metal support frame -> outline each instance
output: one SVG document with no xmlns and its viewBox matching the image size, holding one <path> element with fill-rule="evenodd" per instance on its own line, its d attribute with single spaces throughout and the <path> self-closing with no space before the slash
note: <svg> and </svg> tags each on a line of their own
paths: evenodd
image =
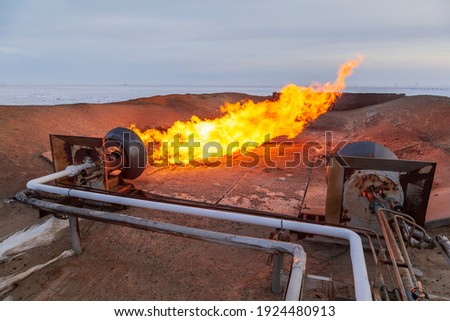
<svg viewBox="0 0 450 321">
<path fill-rule="evenodd" d="M 32 190 L 46 192 L 65 196 L 74 197 L 115 204 L 125 205 L 163 211 L 181 213 L 187 215 L 192 215 L 248 224 L 284 229 L 296 232 L 321 235 L 326 236 L 344 239 L 348 241 L 350 245 L 350 253 L 352 265 L 356 300 L 372 301 L 372 293 L 367 271 L 363 248 L 360 236 L 356 233 L 346 228 L 321 225 L 288 220 L 270 218 L 238 213 L 165 203 L 161 203 L 154 201 L 104 194 L 70 188 L 66 188 L 57 186 L 52 186 L 45 184 L 53 180 L 66 176 L 73 176 L 78 174 L 80 170 L 96 166 L 87 162 L 82 164 L 69 166 L 65 170 L 45 176 L 34 179 L 28 182 L 26 187 Z"/>
<path fill-rule="evenodd" d="M 54 212 L 62 212 L 69 215 L 69 219 L 72 244 L 73 249 L 77 254 L 81 254 L 81 243 L 78 226 L 78 218 L 82 218 L 151 231 L 161 232 L 170 234 L 224 244 L 244 247 L 276 253 L 287 253 L 292 255 L 291 274 L 287 287 L 285 295 L 285 300 L 290 301 L 296 301 L 300 299 L 306 265 L 306 254 L 301 245 L 287 242 L 277 241 L 230 234 L 194 228 L 167 223 L 159 222 L 137 217 L 121 214 L 99 211 L 59 204 L 28 197 L 25 192 L 20 192 L 16 194 L 16 198 L 25 203 Z M 279 288 L 279 276 L 276 283 L 272 284 L 272 288 Z M 277 265 L 273 274 L 279 273 L 279 266 Z"/>
</svg>

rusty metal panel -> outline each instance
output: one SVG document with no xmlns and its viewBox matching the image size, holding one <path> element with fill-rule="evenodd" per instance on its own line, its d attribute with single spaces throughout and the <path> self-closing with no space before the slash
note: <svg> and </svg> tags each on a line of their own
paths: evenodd
<svg viewBox="0 0 450 321">
<path fill-rule="evenodd" d="M 419 225 L 423 226 L 425 222 L 427 208 L 430 195 L 436 167 L 436 163 L 432 162 L 413 161 L 409 160 L 385 159 L 344 156 L 337 154 L 331 157 L 329 165 L 326 212 L 326 221 L 332 223 L 344 223 L 346 220 L 346 216 L 342 209 L 343 193 L 345 181 L 357 170 L 373 170 L 398 173 L 399 177 L 399 181 L 404 193 L 404 211 L 413 217 Z"/>
<path fill-rule="evenodd" d="M 54 170 L 55 172 L 63 170 L 70 165 L 77 165 L 83 163 L 83 159 L 87 157 L 91 158 L 96 165 L 98 165 L 99 169 L 98 179 L 95 180 L 95 184 L 90 184 L 92 188 L 98 189 L 107 190 L 107 174 L 103 165 L 105 162 L 105 153 L 103 152 L 104 140 L 103 138 L 99 138 L 76 136 L 57 135 L 51 134 L 50 139 Z M 80 181 L 80 177 L 69 177 L 57 180 L 56 185 L 70 186 L 77 187 L 81 187 Z"/>
</svg>

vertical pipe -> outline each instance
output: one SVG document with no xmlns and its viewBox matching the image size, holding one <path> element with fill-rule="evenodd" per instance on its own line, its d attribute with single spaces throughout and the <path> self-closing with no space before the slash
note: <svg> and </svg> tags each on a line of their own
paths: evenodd
<svg viewBox="0 0 450 321">
<path fill-rule="evenodd" d="M 282 293 L 281 280 L 281 271 L 283 266 L 284 260 L 284 254 L 283 254 L 279 252 L 273 254 L 273 259 L 272 280 L 272 291 L 274 294 L 278 294 Z"/>
<path fill-rule="evenodd" d="M 303 283 L 306 267 L 306 254 L 301 246 L 297 246 L 297 247 L 293 249 L 293 259 L 291 267 L 291 273 L 288 287 L 286 292 L 285 299 L 287 301 L 297 301 L 301 299 L 300 294 L 301 296 L 301 291 L 303 287 Z"/>
<path fill-rule="evenodd" d="M 78 217 L 73 216 L 69 216 L 69 223 L 71 242 L 72 248 L 74 252 L 79 256 L 82 252 L 81 242 L 79 228 L 79 221 Z"/>
<path fill-rule="evenodd" d="M 418 287 L 418 283 L 416 277 L 414 273 L 413 267 L 408 254 L 407 251 L 405 244 L 403 240 L 402 234 L 398 223 L 397 218 L 403 218 L 400 216 L 394 215 L 394 228 L 397 234 L 397 237 L 399 241 L 400 249 L 403 254 L 403 259 L 407 266 L 410 273 L 412 282 L 414 283 L 414 287 Z"/>
<path fill-rule="evenodd" d="M 397 264 L 396 258 L 392 250 L 391 239 L 387 231 L 388 228 L 386 226 L 383 218 L 384 216 L 381 210 L 380 209 L 376 212 L 380 227 L 385 238 L 386 245 L 394 271 L 394 273 L 397 283 L 397 287 L 400 292 L 402 300 L 406 300 L 406 294 L 404 288 L 402 284 L 400 273 Z"/>
<path fill-rule="evenodd" d="M 397 280 L 398 285 L 400 289 L 401 295 L 403 300 L 413 300 L 411 293 L 409 292 L 414 286 L 411 275 L 408 269 L 398 267 L 398 263 L 405 264 L 405 261 L 397 243 L 393 232 L 386 217 L 383 212 L 383 208 L 378 208 L 377 215 L 382 229 L 385 236 L 385 240 L 390 257 L 391 261 L 393 265 Z"/>
</svg>

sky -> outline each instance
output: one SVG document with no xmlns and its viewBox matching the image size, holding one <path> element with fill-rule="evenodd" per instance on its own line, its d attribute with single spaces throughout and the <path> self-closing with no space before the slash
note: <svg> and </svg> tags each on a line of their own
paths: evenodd
<svg viewBox="0 0 450 321">
<path fill-rule="evenodd" d="M 373 1 L 351 0 L 264 0 L 190 1 L 113 0 L 0 0 L 0 85 L 141 85 L 280 86 L 290 83 L 304 84 L 334 80 L 339 64 L 361 53 L 365 58 L 364 64 L 355 71 L 347 84 L 355 86 L 450 86 L 450 0 L 381 0 Z"/>
</svg>

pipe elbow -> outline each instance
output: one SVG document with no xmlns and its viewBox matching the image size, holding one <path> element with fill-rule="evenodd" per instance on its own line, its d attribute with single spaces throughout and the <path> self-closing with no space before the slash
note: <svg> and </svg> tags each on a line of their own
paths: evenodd
<svg viewBox="0 0 450 321">
<path fill-rule="evenodd" d="M 27 189 L 34 190 L 35 190 L 37 183 L 36 184 L 36 179 L 31 179 L 33 180 L 28 181 L 26 184 Z"/>
<path fill-rule="evenodd" d="M 344 229 L 346 234 L 347 234 L 347 238 L 349 241 L 350 242 L 357 242 L 362 244 L 362 241 L 360 235 L 356 233 L 356 232 L 349 229 Z"/>
</svg>

